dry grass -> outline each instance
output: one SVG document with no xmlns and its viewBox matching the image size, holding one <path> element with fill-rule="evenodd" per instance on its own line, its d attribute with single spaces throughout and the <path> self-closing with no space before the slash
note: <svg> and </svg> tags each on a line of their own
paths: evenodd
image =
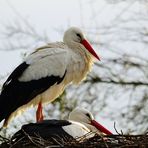
<svg viewBox="0 0 148 148">
<path fill-rule="evenodd" d="M 9 140 L 5 138 L 1 137 L 0 138 L 1 142 L 3 142 L 0 146 L 0 148 L 9 148 L 7 147 L 14 148 L 57 148 L 61 147 L 68 148 L 148 148 L 148 134 L 142 135 L 113 135 L 101 137 L 97 135 L 90 139 L 85 138 L 89 135 L 87 135 L 83 137 L 81 137 L 76 140 L 67 138 L 68 137 L 62 137 L 62 138 L 57 136 L 56 138 L 54 137 L 49 137 L 48 139 L 44 139 L 39 136 L 39 135 L 34 136 L 30 136 L 22 130 L 16 134 Z"/>
</svg>

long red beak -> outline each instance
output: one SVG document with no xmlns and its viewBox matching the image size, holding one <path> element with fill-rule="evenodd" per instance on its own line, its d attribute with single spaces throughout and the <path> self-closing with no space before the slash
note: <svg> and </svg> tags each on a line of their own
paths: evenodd
<svg viewBox="0 0 148 148">
<path fill-rule="evenodd" d="M 88 51 L 95 57 L 99 60 L 101 59 L 99 57 L 91 46 L 89 42 L 87 40 L 83 39 L 81 42 Z"/>
<path fill-rule="evenodd" d="M 91 123 L 91 125 L 95 126 L 98 130 L 108 135 L 113 135 L 112 132 L 111 132 L 100 124 L 94 120 L 92 120 Z"/>
</svg>

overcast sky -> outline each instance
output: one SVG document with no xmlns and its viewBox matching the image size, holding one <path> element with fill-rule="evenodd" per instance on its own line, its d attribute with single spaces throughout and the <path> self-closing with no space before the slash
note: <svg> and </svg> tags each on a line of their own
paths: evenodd
<svg viewBox="0 0 148 148">
<path fill-rule="evenodd" d="M 68 25 L 69 26 L 74 26 L 92 28 L 98 26 L 111 24 L 115 18 L 116 20 L 116 14 L 121 11 L 122 13 L 122 9 L 123 9 L 127 7 L 127 3 L 121 3 L 117 5 L 109 4 L 111 5 L 106 5 L 106 1 L 104 0 L 95 1 L 87 0 L 31 0 L 0 0 L 0 45 L 7 41 L 7 40 L 3 38 L 4 26 L 15 21 L 17 21 L 22 17 L 26 19 L 37 29 L 39 33 L 44 31 L 45 29 L 50 38 L 50 41 L 55 41 L 62 40 L 62 34 L 59 33 L 53 30 L 56 28 L 57 29 L 62 29 L 60 28 L 66 29 Z M 21 51 L 15 51 L 17 52 L 12 51 L 8 52 L 0 51 L 0 74 L 4 74 L 13 69 L 17 65 L 21 62 L 20 53 Z M 140 11 L 141 7 L 134 5 L 136 9 Z M 97 19 L 96 19 L 92 17 L 97 17 Z M 96 40 L 99 42 L 99 39 Z"/>
<path fill-rule="evenodd" d="M 53 28 L 66 27 L 68 25 L 68 21 L 75 26 L 79 26 L 80 24 L 80 17 L 79 12 L 80 14 L 80 9 L 78 0 L 49 0 L 40 1 L 32 0 L 20 0 L 0 0 L 0 36 L 1 44 L 3 40 L 2 39 L 3 28 L 5 24 L 7 24 L 13 22 L 21 17 L 27 18 L 31 24 L 33 24 L 35 28 L 37 28 L 38 32 L 42 32 L 44 30 L 48 31 L 50 37 L 52 41 L 61 40 L 61 36 L 58 33 L 54 32 L 53 34 Z M 4 74 L 14 68 L 17 64 L 21 62 L 20 53 L 21 51 L 15 51 L 10 52 L 0 51 L 0 74 Z"/>
</svg>

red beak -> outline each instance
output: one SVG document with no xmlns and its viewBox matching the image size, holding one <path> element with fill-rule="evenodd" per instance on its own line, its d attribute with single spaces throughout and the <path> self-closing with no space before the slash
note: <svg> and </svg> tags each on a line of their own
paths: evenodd
<svg viewBox="0 0 148 148">
<path fill-rule="evenodd" d="M 95 126 L 98 130 L 108 135 L 113 135 L 112 132 L 111 132 L 100 124 L 94 120 L 92 120 L 91 123 L 91 125 Z"/>
<path fill-rule="evenodd" d="M 99 60 L 101 59 L 99 57 L 91 46 L 89 42 L 87 40 L 83 39 L 81 42 L 88 51 L 95 57 Z"/>
</svg>

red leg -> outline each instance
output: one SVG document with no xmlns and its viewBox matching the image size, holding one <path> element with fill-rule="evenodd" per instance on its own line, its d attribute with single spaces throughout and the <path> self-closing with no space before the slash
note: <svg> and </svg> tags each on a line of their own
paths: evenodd
<svg viewBox="0 0 148 148">
<path fill-rule="evenodd" d="M 36 113 L 36 121 L 39 122 L 43 120 L 43 115 L 42 108 L 42 104 L 43 103 L 39 102 L 38 107 Z"/>
</svg>

